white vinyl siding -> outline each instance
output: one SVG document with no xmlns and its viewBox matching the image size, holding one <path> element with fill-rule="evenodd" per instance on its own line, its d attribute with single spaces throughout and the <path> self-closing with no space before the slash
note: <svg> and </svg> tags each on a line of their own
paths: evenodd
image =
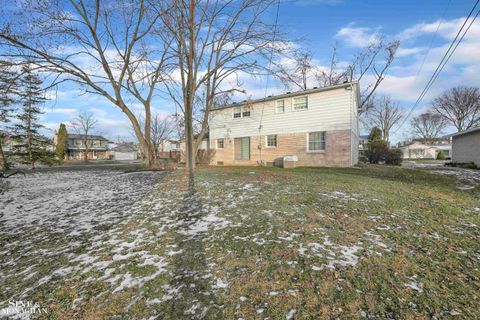
<svg viewBox="0 0 480 320">
<path fill-rule="evenodd" d="M 285 101 L 283 98 L 282 100 L 278 100 L 276 101 L 275 112 L 278 113 L 284 113 L 285 109 Z"/>
<path fill-rule="evenodd" d="M 294 97 L 293 100 L 293 111 L 306 110 L 308 109 L 308 96 L 302 96 L 300 97 Z"/>
<path fill-rule="evenodd" d="M 273 148 L 277 147 L 277 135 L 269 135 L 267 136 L 266 137 L 266 147 L 269 148 Z"/>
<path fill-rule="evenodd" d="M 312 132 L 308 133 L 307 144 L 307 151 L 310 152 L 320 152 L 325 151 L 326 143 L 326 132 L 322 131 L 320 132 Z"/>
</svg>

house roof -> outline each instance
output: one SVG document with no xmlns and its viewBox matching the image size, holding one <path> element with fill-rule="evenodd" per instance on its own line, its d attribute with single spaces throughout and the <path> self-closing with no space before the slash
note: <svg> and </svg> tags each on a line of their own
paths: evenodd
<svg viewBox="0 0 480 320">
<path fill-rule="evenodd" d="M 480 126 L 478 127 L 474 127 L 464 131 L 455 133 L 447 136 L 445 137 L 453 137 L 462 135 L 472 133 L 478 131 L 480 131 Z"/>
<path fill-rule="evenodd" d="M 250 104 L 262 102 L 267 102 L 273 100 L 309 94 L 326 91 L 347 87 L 358 84 L 358 81 L 351 81 L 353 82 L 348 82 L 338 85 L 323 87 L 310 89 L 293 92 L 288 92 L 284 94 L 276 95 L 269 96 L 265 98 L 256 99 L 252 100 L 245 100 L 241 102 L 238 102 L 223 106 L 212 109 L 212 111 L 235 107 L 242 106 L 246 104 Z"/>
<path fill-rule="evenodd" d="M 132 144 L 124 143 L 125 144 L 120 144 L 110 150 L 117 152 L 137 152 L 137 150 L 136 146 Z"/>
<path fill-rule="evenodd" d="M 98 140 L 107 141 L 109 140 L 100 135 L 86 135 L 88 141 L 89 140 Z M 79 139 L 84 139 L 85 135 L 81 134 L 68 134 L 68 138 Z"/>
</svg>

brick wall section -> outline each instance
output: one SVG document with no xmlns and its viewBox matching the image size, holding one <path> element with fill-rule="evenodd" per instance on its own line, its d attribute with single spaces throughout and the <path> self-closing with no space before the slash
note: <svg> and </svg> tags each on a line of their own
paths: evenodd
<svg viewBox="0 0 480 320">
<path fill-rule="evenodd" d="M 307 152 L 306 144 L 307 138 L 307 133 L 297 133 L 277 135 L 277 148 L 266 148 L 265 135 L 250 137 L 250 161 L 234 161 L 234 138 L 226 138 L 224 149 L 216 149 L 215 155 L 211 165 L 217 165 L 219 161 L 226 165 L 255 165 L 259 164 L 260 159 L 271 163 L 288 155 L 294 155 L 298 157 L 298 166 L 315 166 L 338 167 L 344 167 L 351 166 L 351 130 L 338 130 L 334 131 L 327 131 L 326 151 L 318 153 Z M 211 147 L 216 148 L 216 141 L 211 140 Z"/>
</svg>

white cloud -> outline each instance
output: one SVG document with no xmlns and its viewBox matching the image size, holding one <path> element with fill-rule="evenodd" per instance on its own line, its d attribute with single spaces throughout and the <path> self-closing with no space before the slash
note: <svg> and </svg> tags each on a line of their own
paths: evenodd
<svg viewBox="0 0 480 320">
<path fill-rule="evenodd" d="M 418 54 L 425 51 L 425 48 L 423 47 L 419 47 L 405 48 L 401 46 L 402 47 L 399 47 L 396 53 L 396 56 L 399 57 L 411 56 L 412 55 Z"/>
<path fill-rule="evenodd" d="M 380 41 L 380 35 L 378 29 L 374 29 L 366 27 L 354 27 L 354 24 L 349 24 L 348 26 L 340 29 L 335 36 L 335 37 L 340 39 L 344 41 L 348 46 L 353 47 L 365 47 L 372 43 Z"/>
<path fill-rule="evenodd" d="M 431 23 L 423 23 L 417 24 L 412 27 L 406 29 L 398 34 L 397 38 L 402 41 L 411 40 L 425 35 L 434 34 L 438 28 L 437 36 L 449 40 L 453 40 L 456 35 L 465 21 L 466 17 L 462 17 L 457 19 L 447 20 L 438 20 Z M 464 39 L 469 40 L 476 39 L 480 38 L 480 23 L 477 19 L 472 25 Z M 465 25 L 464 30 L 471 23 L 472 19 L 471 17 Z"/>
</svg>

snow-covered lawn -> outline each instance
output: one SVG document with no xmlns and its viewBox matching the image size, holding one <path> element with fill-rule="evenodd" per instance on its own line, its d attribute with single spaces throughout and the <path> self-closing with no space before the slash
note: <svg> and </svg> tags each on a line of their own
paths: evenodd
<svg viewBox="0 0 480 320">
<path fill-rule="evenodd" d="M 283 170 L 271 168 L 209 168 L 197 170 L 193 194 L 180 172 L 168 173 L 139 172 L 126 174 L 115 170 L 55 171 L 15 177 L 9 181 L 9 189 L 1 195 L 0 249 L 2 278 L 1 309 L 9 299 L 33 301 L 48 308 L 50 318 L 71 319 L 135 318 L 140 319 L 242 319 L 364 318 L 368 317 L 391 318 L 447 317 L 455 315 L 471 318 L 479 317 L 480 219 L 480 202 L 476 190 L 460 191 L 451 177 L 417 170 L 388 168 Z"/>
</svg>

